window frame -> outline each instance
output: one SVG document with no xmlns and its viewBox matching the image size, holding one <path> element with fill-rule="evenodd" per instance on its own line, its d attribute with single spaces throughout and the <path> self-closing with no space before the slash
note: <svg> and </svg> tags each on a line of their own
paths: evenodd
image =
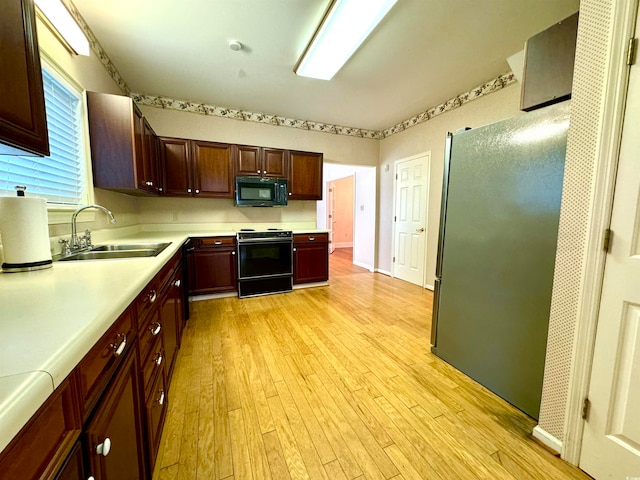
<svg viewBox="0 0 640 480">
<path fill-rule="evenodd" d="M 78 96 L 79 102 L 80 130 L 81 128 L 80 141 L 81 161 L 83 161 L 83 171 L 81 199 L 78 205 L 51 203 L 47 201 L 48 219 L 48 224 L 60 224 L 69 223 L 71 218 L 71 214 L 81 206 L 94 203 L 94 191 L 92 173 L 91 157 L 89 145 L 88 116 L 87 109 L 86 90 L 62 68 L 52 59 L 41 51 L 41 68 L 46 71 L 66 88 Z M 94 212 L 87 212 L 85 218 L 89 221 L 93 220 Z"/>
</svg>

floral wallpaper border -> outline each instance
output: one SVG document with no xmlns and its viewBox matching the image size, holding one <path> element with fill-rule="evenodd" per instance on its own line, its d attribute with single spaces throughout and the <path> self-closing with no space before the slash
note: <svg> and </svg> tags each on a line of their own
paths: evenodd
<svg viewBox="0 0 640 480">
<path fill-rule="evenodd" d="M 125 95 L 131 96 L 137 104 L 161 108 L 232 119 L 327 133 L 380 140 L 427 121 L 437 116 L 460 107 L 465 104 L 480 97 L 500 90 L 516 81 L 514 74 L 510 72 L 499 76 L 472 89 L 386 129 L 380 131 L 335 125 L 307 120 L 289 118 L 272 114 L 251 112 L 238 109 L 164 97 L 132 92 L 103 48 L 88 25 L 71 0 L 63 1 L 86 35 L 94 52 L 110 75 Z"/>
</svg>

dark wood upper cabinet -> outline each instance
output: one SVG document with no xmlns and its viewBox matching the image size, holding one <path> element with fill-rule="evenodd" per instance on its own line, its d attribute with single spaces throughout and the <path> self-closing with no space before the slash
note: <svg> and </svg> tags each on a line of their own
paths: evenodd
<svg viewBox="0 0 640 480">
<path fill-rule="evenodd" d="M 527 40 L 525 48 L 523 75 L 521 94 L 521 109 L 527 111 L 542 107 L 571 98 L 579 14 L 576 13 Z"/>
<path fill-rule="evenodd" d="M 89 127 L 94 183 L 95 187 L 118 191 L 123 193 L 149 195 L 159 193 L 159 184 L 157 171 L 155 150 L 153 137 L 155 136 L 149 124 L 129 97 L 117 95 L 92 92 L 87 92 L 87 100 Z"/>
<path fill-rule="evenodd" d="M 236 145 L 235 164 L 235 173 L 239 176 L 258 176 L 263 177 L 286 178 L 288 171 L 288 156 L 286 150 L 253 146 L 246 146 Z"/>
<path fill-rule="evenodd" d="M 228 144 L 199 141 L 192 141 L 192 156 L 194 191 L 194 196 L 199 197 L 226 198 L 233 198 L 234 194 L 234 184 L 232 145 Z"/>
<path fill-rule="evenodd" d="M 28 153 L 45 156 L 50 154 L 49 147 L 42 76 L 37 37 L 34 5 L 32 0 L 8 0 L 2 2 L 2 14 L 0 18 L 0 81 L 0 154 L 24 155 Z"/>
<path fill-rule="evenodd" d="M 322 200 L 323 160 L 323 154 L 311 152 L 289 151 L 289 173 L 288 180 L 289 200 Z"/>
<path fill-rule="evenodd" d="M 174 138 L 159 137 L 159 155 L 163 181 L 162 182 L 164 196 L 178 196 L 189 197 L 193 196 L 191 156 L 190 140 Z"/>
</svg>

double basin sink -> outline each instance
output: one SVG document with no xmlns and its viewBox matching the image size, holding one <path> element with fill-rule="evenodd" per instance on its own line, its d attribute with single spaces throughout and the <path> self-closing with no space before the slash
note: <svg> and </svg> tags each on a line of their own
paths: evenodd
<svg viewBox="0 0 640 480">
<path fill-rule="evenodd" d="M 74 253 L 55 259 L 59 261 L 86 260 L 113 259 L 140 257 L 151 257 L 156 256 L 164 250 L 171 242 L 163 243 L 142 243 L 120 244 L 110 244 L 94 246 L 89 249 Z"/>
</svg>

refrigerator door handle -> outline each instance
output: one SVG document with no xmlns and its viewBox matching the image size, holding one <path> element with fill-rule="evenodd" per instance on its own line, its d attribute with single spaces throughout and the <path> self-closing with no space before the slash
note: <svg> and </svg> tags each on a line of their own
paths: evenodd
<svg viewBox="0 0 640 480">
<path fill-rule="evenodd" d="M 438 322 L 439 304 L 441 289 L 441 278 L 436 278 L 434 282 L 434 287 L 433 306 L 432 311 L 431 334 L 431 352 L 435 354 L 437 349 L 437 330 Z"/>
</svg>

